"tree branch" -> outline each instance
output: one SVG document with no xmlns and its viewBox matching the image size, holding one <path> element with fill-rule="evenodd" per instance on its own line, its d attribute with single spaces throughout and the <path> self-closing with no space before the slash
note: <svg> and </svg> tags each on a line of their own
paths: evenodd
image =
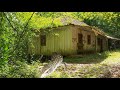
<svg viewBox="0 0 120 90">
<path fill-rule="evenodd" d="M 25 31 L 25 27 L 26 29 L 27 27 L 29 23 L 29 22 L 33 16 L 35 12 L 33 12 L 31 16 L 28 20 L 28 21 L 24 27 L 24 29 L 22 33 L 21 32 L 20 38 L 21 38 L 26 30 Z"/>
<path fill-rule="evenodd" d="M 25 29 L 28 25 L 28 24 L 35 12 L 33 12 L 31 16 L 28 20 L 28 21 L 24 27 L 24 29 L 19 38 L 18 43 L 19 45 L 20 41 L 24 35 L 24 33 L 26 30 Z M 15 48 L 12 53 L 14 53 L 14 51 L 19 47 L 15 47 Z"/>
<path fill-rule="evenodd" d="M 29 22 L 34 14 L 36 12 L 33 12 L 31 16 L 28 20 L 25 26 L 24 27 L 23 31 L 20 35 L 18 39 L 18 41 L 17 46 L 19 44 L 22 38 L 23 37 L 26 30 L 25 30 L 29 23 Z M 13 29 L 16 30 L 11 23 L 9 19 L 5 13 L 3 12 L 6 18 Z M 16 46 L 11 53 L 14 53 L 15 51 L 18 47 Z"/>
<path fill-rule="evenodd" d="M 4 11 L 3 13 L 11 26 L 13 29 L 13 30 L 17 31 L 13 26 L 10 21 L 6 14 L 5 13 Z"/>
</svg>

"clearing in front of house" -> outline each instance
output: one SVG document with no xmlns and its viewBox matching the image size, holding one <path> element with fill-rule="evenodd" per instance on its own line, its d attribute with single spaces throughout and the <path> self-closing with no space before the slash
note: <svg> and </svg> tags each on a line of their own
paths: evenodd
<svg viewBox="0 0 120 90">
<path fill-rule="evenodd" d="M 115 77 L 119 78 L 120 76 L 120 50 L 115 50 L 117 51 L 108 51 L 101 53 L 86 55 L 82 57 L 73 57 L 73 58 L 71 57 L 67 58 L 69 57 L 64 58 L 64 61 L 67 65 L 67 67 L 64 71 L 64 65 L 62 65 L 56 69 L 56 71 L 52 73 L 52 74 L 47 77 L 50 78 L 117 78 Z"/>
</svg>

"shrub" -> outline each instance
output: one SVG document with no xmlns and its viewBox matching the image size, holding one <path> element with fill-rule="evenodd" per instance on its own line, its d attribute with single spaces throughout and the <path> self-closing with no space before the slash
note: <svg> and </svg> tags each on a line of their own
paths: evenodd
<svg viewBox="0 0 120 90">
<path fill-rule="evenodd" d="M 41 64 L 40 63 L 36 61 L 37 62 L 32 62 L 32 64 L 28 64 L 27 62 L 16 61 L 16 62 L 13 63 L 15 64 L 8 64 L 5 66 L 1 68 L 0 69 L 0 77 L 3 78 L 39 78 L 40 76 L 40 71 L 39 67 Z"/>
</svg>

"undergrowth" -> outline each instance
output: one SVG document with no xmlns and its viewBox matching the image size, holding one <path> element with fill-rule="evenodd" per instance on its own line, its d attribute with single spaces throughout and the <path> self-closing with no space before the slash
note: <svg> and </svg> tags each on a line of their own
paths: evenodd
<svg viewBox="0 0 120 90">
<path fill-rule="evenodd" d="M 36 62 L 32 62 L 32 64 L 30 64 L 26 62 L 17 61 L 11 64 L 7 64 L 4 66 L 0 68 L 0 77 L 3 78 L 39 78 L 40 76 L 40 69 L 38 68 L 41 64 L 42 63 L 35 61 Z"/>
<path fill-rule="evenodd" d="M 63 65 L 57 68 L 53 73 L 46 77 L 47 78 L 105 78 L 120 77 L 120 54 L 119 50 L 115 50 L 117 51 L 108 52 L 108 51 L 101 53 L 94 54 L 88 55 L 84 56 L 86 57 L 78 58 L 79 57 L 73 58 L 64 58 L 64 62 L 68 63 L 67 64 L 67 69 L 63 69 L 65 68 Z M 43 65 L 48 63 L 40 63 L 40 61 L 32 61 L 32 63 L 25 62 L 25 60 L 16 60 L 12 63 L 8 63 L 1 67 L 0 68 L 0 78 L 40 78 L 41 73 L 40 72 L 40 66 L 45 66 Z"/>
</svg>

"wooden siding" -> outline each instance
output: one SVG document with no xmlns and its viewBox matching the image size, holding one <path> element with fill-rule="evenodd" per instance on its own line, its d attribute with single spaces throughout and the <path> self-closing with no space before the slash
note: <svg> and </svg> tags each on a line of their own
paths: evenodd
<svg viewBox="0 0 120 90">
<path fill-rule="evenodd" d="M 35 48 L 32 48 L 32 52 L 30 53 L 42 54 L 46 55 L 50 55 L 54 52 L 58 52 L 64 55 L 72 54 L 73 53 L 72 42 L 72 34 L 70 26 L 66 26 L 64 27 L 60 27 L 56 29 L 53 30 L 53 33 L 47 34 L 46 35 L 46 46 L 41 46 L 40 43 L 40 37 L 35 38 L 37 37 L 35 37 L 33 41 L 33 46 L 34 44 Z"/>
</svg>

